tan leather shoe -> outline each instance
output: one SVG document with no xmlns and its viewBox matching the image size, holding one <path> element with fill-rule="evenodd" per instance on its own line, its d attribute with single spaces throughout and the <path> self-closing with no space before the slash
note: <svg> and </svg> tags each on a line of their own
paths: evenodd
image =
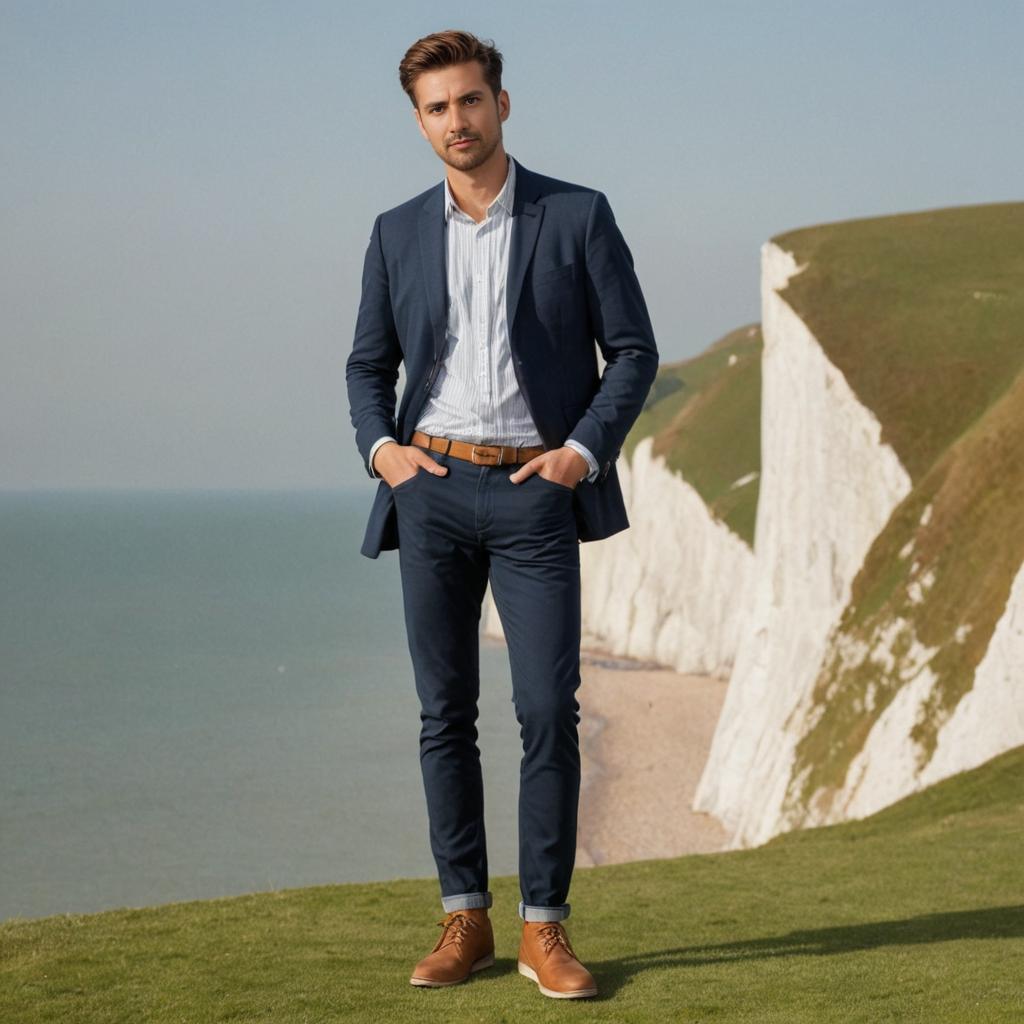
<svg viewBox="0 0 1024 1024">
<path fill-rule="evenodd" d="M 470 908 L 450 912 L 438 923 L 442 928 L 442 933 L 433 950 L 416 965 L 410 979 L 410 984 L 427 987 L 441 987 L 463 982 L 474 972 L 494 964 L 494 941 L 492 925 L 486 908 Z"/>
<path fill-rule="evenodd" d="M 518 960 L 519 973 L 535 981 L 543 994 L 556 998 L 576 998 L 597 995 L 597 987 L 593 976 L 578 960 L 570 944 L 562 922 L 536 922 L 524 921 Z"/>
</svg>

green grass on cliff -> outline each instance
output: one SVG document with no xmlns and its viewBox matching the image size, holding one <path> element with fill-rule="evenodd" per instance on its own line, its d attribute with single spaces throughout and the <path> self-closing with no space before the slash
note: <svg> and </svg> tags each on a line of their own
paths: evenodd
<svg viewBox="0 0 1024 1024">
<path fill-rule="evenodd" d="M 459 987 L 421 990 L 407 984 L 412 965 L 432 947 L 441 913 L 435 879 L 318 887 L 80 916 L 70 915 L 0 924 L 0 1019 L 6 1024 L 71 1024 L 217 1022 L 513 1022 L 578 1021 L 785 1024 L 877 1024 L 881 1022 L 987 1024 L 1024 1020 L 1024 878 L 1019 868 L 1024 839 L 1024 748 L 1017 748 L 860 821 L 783 835 L 758 849 L 576 870 L 571 896 L 570 938 L 599 983 L 598 998 L 578 1001 L 550 1000 L 516 972 L 518 884 L 513 876 L 493 879 L 497 964 Z"/>
<path fill-rule="evenodd" d="M 949 446 L 1004 394 L 1024 367 L 1024 202 L 974 205 L 829 223 L 789 231 L 771 239 L 807 268 L 792 277 L 779 293 L 802 319 L 863 404 L 880 419 L 882 442 L 891 445 L 912 479 L 919 480 Z"/>
<path fill-rule="evenodd" d="M 759 491 L 762 339 L 760 324 L 748 324 L 729 333 L 696 357 L 661 366 L 644 408 L 628 436 L 623 452 L 631 459 L 636 445 L 642 438 L 653 437 L 652 455 L 664 457 L 668 469 L 677 473 L 700 494 L 710 513 L 752 547 Z"/>
</svg>

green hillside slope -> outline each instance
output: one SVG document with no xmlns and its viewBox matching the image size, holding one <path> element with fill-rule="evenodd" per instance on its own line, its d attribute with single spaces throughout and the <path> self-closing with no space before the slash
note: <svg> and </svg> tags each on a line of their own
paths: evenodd
<svg viewBox="0 0 1024 1024">
<path fill-rule="evenodd" d="M 698 491 L 710 511 L 752 547 L 759 489 L 762 337 L 759 324 L 749 324 L 732 331 L 696 357 L 661 366 L 645 406 L 627 438 L 623 453 L 631 458 L 639 439 L 654 437 L 652 455 L 664 457 L 668 469 L 678 473 Z"/>
<path fill-rule="evenodd" d="M 798 265 L 807 265 L 779 293 L 805 322 L 861 401 L 881 421 L 881 441 L 891 445 L 912 479 L 917 482 L 958 437 L 1003 395 L 1024 366 L 1024 203 L 994 203 L 830 223 L 786 232 L 771 240 L 794 255 Z"/>
<path fill-rule="evenodd" d="M 1024 747 L 902 801 L 864 821 L 782 835 L 757 849 L 577 870 L 574 880 L 569 936 L 599 983 L 598 998 L 570 1003 L 546 998 L 516 971 L 518 885 L 514 876 L 492 879 L 497 965 L 452 989 L 423 990 L 407 984 L 412 965 L 432 946 L 441 914 L 436 879 L 319 887 L 84 916 L 73 915 L 0 924 L 0 1020 L 19 1024 L 135 1022 L 299 1022 L 464 1020 L 486 1022 L 606 1021 L 613 1022 L 756 1022 L 760 1024 L 876 1024 L 881 1021 L 990 1024 L 1024 1020 L 1024 882 L 1019 865 L 1024 836 Z"/>
</svg>

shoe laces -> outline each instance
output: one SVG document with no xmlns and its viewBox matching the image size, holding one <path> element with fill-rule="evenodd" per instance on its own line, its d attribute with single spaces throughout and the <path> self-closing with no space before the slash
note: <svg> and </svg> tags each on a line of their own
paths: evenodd
<svg viewBox="0 0 1024 1024">
<path fill-rule="evenodd" d="M 437 923 L 443 930 L 435 950 L 451 942 L 462 944 L 468 932 L 472 928 L 478 927 L 478 923 L 471 918 L 459 911 L 452 911 Z"/>
<path fill-rule="evenodd" d="M 537 933 L 543 944 L 545 955 L 557 945 L 564 947 L 569 954 L 575 958 L 575 954 L 569 942 L 563 926 L 557 922 L 538 928 Z"/>
</svg>

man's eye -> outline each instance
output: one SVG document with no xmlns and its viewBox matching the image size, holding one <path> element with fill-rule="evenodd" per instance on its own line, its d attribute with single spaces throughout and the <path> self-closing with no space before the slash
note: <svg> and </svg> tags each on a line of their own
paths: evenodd
<svg viewBox="0 0 1024 1024">
<path fill-rule="evenodd" d="M 477 102 L 479 98 L 477 97 L 470 97 L 465 101 L 468 103 L 473 103 Z"/>
</svg>

